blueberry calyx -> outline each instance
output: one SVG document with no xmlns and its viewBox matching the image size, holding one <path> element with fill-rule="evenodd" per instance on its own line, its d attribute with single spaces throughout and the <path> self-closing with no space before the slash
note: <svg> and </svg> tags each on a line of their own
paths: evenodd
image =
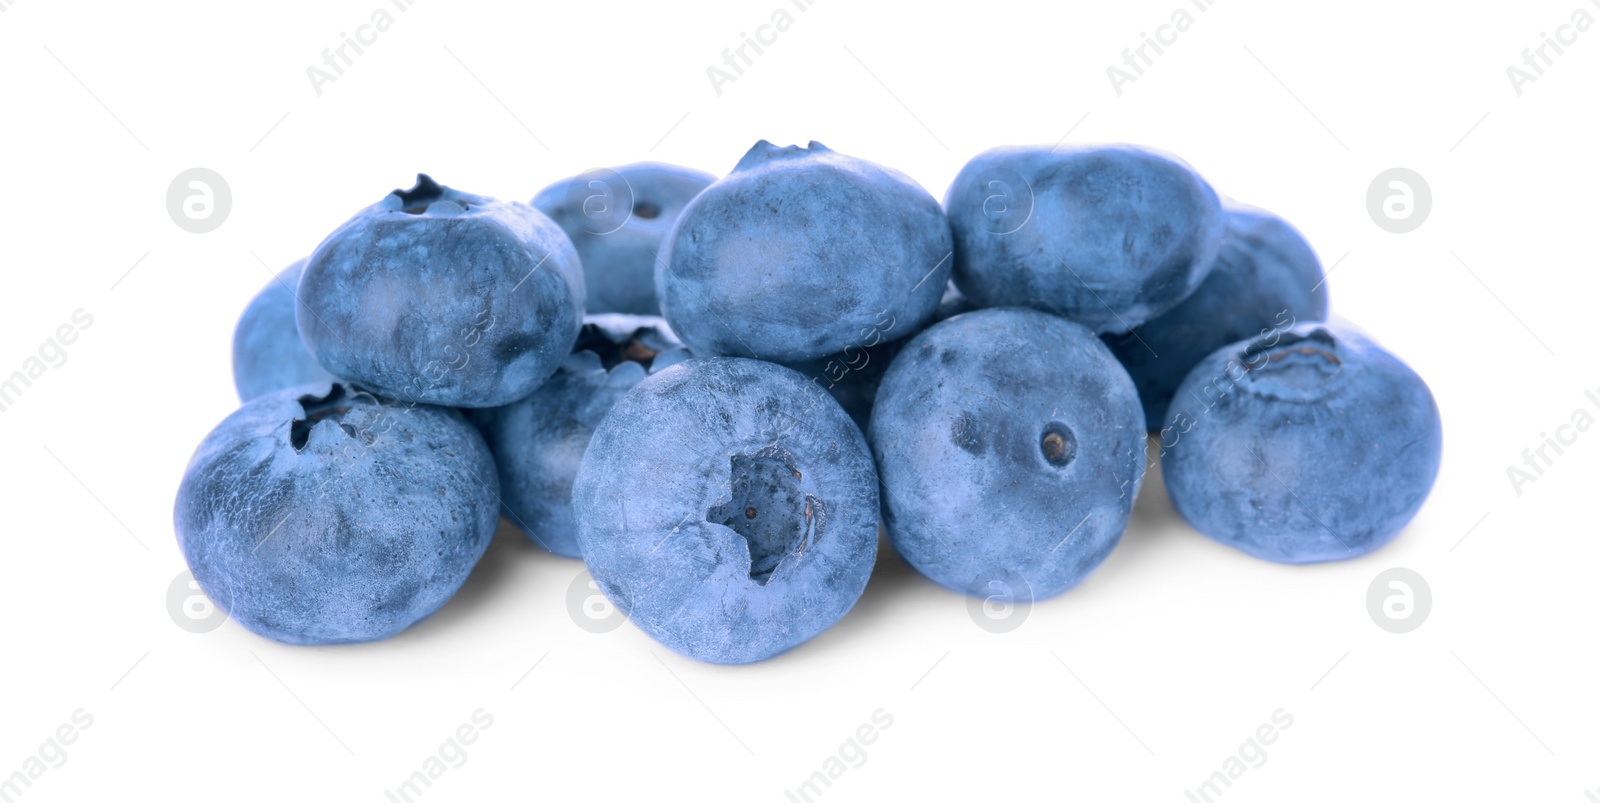
<svg viewBox="0 0 1600 803">
<path fill-rule="evenodd" d="M 358 388 L 347 388 L 343 383 L 331 383 L 325 394 L 311 393 L 299 396 L 297 402 L 301 408 L 301 415 L 292 420 L 289 433 L 290 444 L 298 454 L 305 449 L 316 426 L 323 421 L 332 421 L 348 436 L 370 444 L 372 436 L 343 421 L 344 417 L 359 403 L 368 403 L 376 401 L 370 394 Z"/>
<path fill-rule="evenodd" d="M 743 170 L 782 160 L 802 158 L 811 155 L 833 153 L 830 149 L 819 142 L 812 140 L 805 146 L 796 145 L 778 146 L 763 138 L 757 142 L 741 159 L 734 169 L 736 171 Z"/>
<path fill-rule="evenodd" d="M 410 214 L 417 215 L 424 213 L 429 205 L 445 195 L 447 189 L 425 174 L 419 173 L 414 187 L 409 190 L 396 188 L 391 194 L 400 201 L 400 211 Z"/>
<path fill-rule="evenodd" d="M 734 531 L 746 541 L 750 556 L 749 576 L 759 585 L 767 585 L 777 567 L 788 556 L 805 552 L 814 541 L 821 527 L 823 502 L 801 489 L 801 473 L 792 467 L 786 456 L 769 448 L 752 455 L 735 454 L 730 460 L 730 480 L 727 500 L 706 510 L 706 520 Z"/>
<path fill-rule="evenodd" d="M 1242 364 L 1246 380 L 1255 392 L 1290 400 L 1314 400 L 1328 393 L 1329 383 L 1342 376 L 1345 364 L 1341 356 L 1341 345 L 1335 336 L 1325 328 L 1317 328 L 1303 335 L 1292 333 L 1286 334 L 1270 347 L 1258 342 L 1248 349 Z"/>
<path fill-rule="evenodd" d="M 637 328 L 629 335 L 620 339 L 597 325 L 585 323 L 572 352 L 576 354 L 587 351 L 595 354 L 599 359 L 601 367 L 608 372 L 627 362 L 637 363 L 648 372 L 654 359 L 663 350 L 645 342 L 655 330 L 648 327 Z"/>
</svg>

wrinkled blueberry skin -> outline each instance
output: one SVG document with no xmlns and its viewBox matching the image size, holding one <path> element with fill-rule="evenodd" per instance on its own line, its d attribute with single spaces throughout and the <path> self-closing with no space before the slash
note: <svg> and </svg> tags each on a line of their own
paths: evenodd
<svg viewBox="0 0 1600 803">
<path fill-rule="evenodd" d="M 582 270 L 572 244 L 558 226 L 527 204 L 498 201 L 445 188 L 420 175 L 417 188 L 393 193 L 359 213 L 328 237 L 313 253 L 298 288 L 297 326 L 303 341 L 326 369 L 393 399 L 459 407 L 496 407 L 526 396 L 554 372 L 569 353 L 581 325 L 585 294 Z"/>
<path fill-rule="evenodd" d="M 630 390 L 598 427 L 581 464 L 572 494 L 581 552 L 599 588 L 645 632 L 680 654 L 711 663 L 740 664 L 767 659 L 805 642 L 840 620 L 862 594 L 876 556 L 879 500 L 876 474 L 863 435 L 827 393 L 791 370 L 771 363 L 739 358 L 695 358 L 652 375 Z"/>
<path fill-rule="evenodd" d="M 237 393 L 243 402 L 274 391 L 315 382 L 332 381 L 336 378 L 324 369 L 302 343 L 295 322 L 295 289 L 306 263 L 304 258 L 291 265 L 269 282 L 249 303 L 237 323 L 233 337 L 232 356 L 233 374 Z"/>
<path fill-rule="evenodd" d="M 1163 476 L 1173 505 L 1198 532 L 1257 557 L 1281 563 L 1306 563 L 1353 558 L 1374 551 L 1391 541 L 1417 512 L 1430 491 L 1440 466 L 1442 439 L 1440 414 L 1428 387 L 1409 367 L 1366 337 L 1343 325 L 1307 322 L 1268 337 L 1236 343 L 1215 352 L 1193 369 L 1175 395 L 1163 436 Z"/>
<path fill-rule="evenodd" d="M 1124 332 L 1173 308 L 1196 289 L 1211 268 L 1222 238 L 1223 224 L 1218 197 L 1208 183 L 1182 162 L 1140 148 L 1120 146 L 1054 150 L 1042 147 L 1004 147 L 987 151 L 968 161 L 947 192 L 946 205 L 955 237 L 954 281 L 961 292 L 977 307 L 1022 306 L 1055 313 L 1100 332 Z"/>
<path fill-rule="evenodd" d="M 491 455 L 478 433 L 454 410 L 382 402 L 356 386 L 322 382 L 275 392 L 248 402 L 218 425 L 203 441 L 189 463 L 177 495 L 174 516 L 178 544 L 196 580 L 216 604 L 252 632 L 280 642 L 303 645 L 365 642 L 391 637 L 435 611 L 459 589 L 487 547 L 498 522 L 497 484 Z"/>
<path fill-rule="evenodd" d="M 532 205 L 555 221 L 570 238 L 582 262 L 587 292 L 588 313 L 618 313 L 655 316 L 661 314 L 654 281 L 656 259 L 662 243 L 688 202 L 716 180 L 710 173 L 661 163 L 641 163 L 592 171 L 550 185 L 533 198 Z"/>
<path fill-rule="evenodd" d="M 655 275 L 663 316 L 691 351 L 698 355 L 732 355 L 795 364 L 870 345 L 876 331 L 893 320 L 897 338 L 925 326 L 937 306 L 951 270 L 951 233 L 938 202 L 904 174 L 831 151 L 819 143 L 781 148 L 762 140 L 749 151 L 732 172 L 690 202 L 675 226 Z"/>
<path fill-rule="evenodd" d="M 573 482 L 594 431 L 621 397 L 650 373 L 685 359 L 686 353 L 660 318 L 609 314 L 588 317 L 572 354 L 557 372 L 532 395 L 504 407 L 477 411 L 474 417 L 497 461 L 504 514 L 533 541 L 552 553 L 571 558 L 580 558 L 571 500 Z"/>
<path fill-rule="evenodd" d="M 949 589 L 981 597 L 991 597 L 1000 582 L 1017 598 L 1041 599 L 1061 594 L 1081 581 L 1102 562 L 1121 537 L 1143 477 L 1145 436 L 1142 413 L 1131 379 L 1102 342 L 1084 326 L 1032 309 L 1000 308 L 959 314 L 928 329 L 907 343 L 884 377 L 874 408 L 868 437 L 881 475 L 886 531 L 896 550 L 920 572 Z"/>
<path fill-rule="evenodd" d="M 1191 369 L 1212 352 L 1237 341 L 1269 335 L 1273 330 L 1283 331 L 1302 321 L 1325 321 L 1330 310 L 1321 265 L 1308 243 L 1290 224 L 1269 212 L 1233 207 L 1225 211 L 1226 233 L 1214 267 L 1196 291 L 1174 309 L 1124 334 L 1103 336 L 1108 345 L 1127 369 L 1140 392 L 1149 429 L 1156 432 L 1164 425 L 1172 395 Z"/>
</svg>

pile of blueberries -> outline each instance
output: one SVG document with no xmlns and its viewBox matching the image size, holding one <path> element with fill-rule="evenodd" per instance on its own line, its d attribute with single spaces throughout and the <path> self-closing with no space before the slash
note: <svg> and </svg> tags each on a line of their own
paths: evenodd
<svg viewBox="0 0 1600 803">
<path fill-rule="evenodd" d="M 251 631 L 292 645 L 361 642 L 390 637 L 438 609 L 465 581 L 504 517 L 548 552 L 584 560 L 598 588 L 652 638 L 689 657 L 716 663 L 756 662 L 797 646 L 840 620 L 864 592 L 881 536 L 920 573 L 953 591 L 1001 601 L 1055 597 L 1083 581 L 1120 541 L 1153 452 L 1175 507 L 1200 533 L 1262 559 L 1297 564 L 1357 557 L 1390 542 L 1421 507 L 1439 471 L 1440 413 L 1425 383 L 1406 365 L 1349 325 L 1328 323 L 1323 269 L 1303 237 L 1275 215 L 1226 203 L 1185 163 L 1136 147 L 991 149 L 967 163 L 941 204 L 906 175 L 818 145 L 778 147 L 762 140 L 723 178 L 658 163 L 592 171 L 549 187 L 526 205 L 460 192 L 425 177 L 354 215 L 253 299 L 234 332 L 234 375 L 243 406 L 209 433 L 189 463 L 175 502 L 175 533 L 194 577 L 216 604 Z"/>
</svg>

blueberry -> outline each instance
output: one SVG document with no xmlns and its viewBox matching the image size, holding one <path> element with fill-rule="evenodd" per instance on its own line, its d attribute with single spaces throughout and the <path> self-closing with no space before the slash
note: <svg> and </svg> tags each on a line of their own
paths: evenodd
<svg viewBox="0 0 1600 803">
<path fill-rule="evenodd" d="M 232 358 L 235 387 L 241 401 L 247 401 L 270 392 L 309 383 L 335 380 L 305 347 L 297 331 L 295 317 L 295 289 L 306 263 L 304 258 L 292 264 L 273 279 L 251 300 L 237 323 L 233 337 Z"/>
<path fill-rule="evenodd" d="M 1124 332 L 1176 306 L 1197 287 L 1211 267 L 1222 238 L 1223 226 L 1218 197 L 1204 179 L 1176 160 L 1140 148 L 1114 147 L 1053 150 L 1041 147 L 1010 147 L 988 150 L 969 161 L 949 188 L 946 203 L 955 237 L 954 280 L 960 291 L 978 307 L 1023 306 L 1059 314 L 1099 332 Z"/>
<path fill-rule="evenodd" d="M 1133 378 L 1141 396 L 1150 431 L 1162 428 L 1174 391 L 1196 364 L 1213 352 L 1231 343 L 1287 329 L 1302 321 L 1323 321 L 1329 313 L 1322 268 L 1313 250 L 1291 225 L 1269 212 L 1232 207 L 1225 212 L 1226 234 L 1212 271 L 1192 295 L 1176 307 L 1125 334 L 1105 336 L 1106 341 Z"/>
<path fill-rule="evenodd" d="M 328 644 L 372 641 L 392 636 L 435 611 L 458 590 L 487 547 L 498 522 L 497 484 L 491 455 L 478 433 L 453 409 L 390 404 L 349 383 L 320 383 L 274 392 L 252 400 L 224 420 L 203 441 L 189 463 L 177 495 L 174 518 L 180 548 L 198 584 L 233 618 L 257 634 L 290 644 Z"/>
<path fill-rule="evenodd" d="M 552 184 L 532 199 L 532 204 L 561 226 L 573 243 L 582 262 L 588 295 L 587 311 L 593 314 L 611 312 L 653 316 L 661 314 L 654 281 L 655 264 L 660 246 L 686 204 L 716 179 L 701 171 L 659 163 L 638 163 L 610 169 L 595 170 Z"/>
<path fill-rule="evenodd" d="M 1307 322 L 1285 332 L 1235 343 L 1211 354 L 1191 371 L 1174 396 L 1163 438 L 1162 472 L 1174 507 L 1202 534 L 1260 558 L 1283 563 L 1304 563 L 1351 558 L 1371 552 L 1392 540 L 1419 509 L 1430 490 L 1440 466 L 1442 435 L 1439 411 L 1427 386 L 1409 367 L 1366 337 L 1343 325 Z"/>
<path fill-rule="evenodd" d="M 1105 345 L 1084 326 L 1033 310 L 1002 308 L 963 313 L 931 327 L 908 342 L 885 375 L 874 406 L 869 437 L 881 476 L 886 532 L 897 551 L 915 568 L 944 587 L 978 596 L 989 596 L 992 583 L 1020 584 L 1030 598 L 1045 598 L 1067 591 L 1101 563 L 1122 536 L 1143 475 L 1145 435 L 1141 410 L 1132 382 Z"/>
<path fill-rule="evenodd" d="M 566 557 L 580 557 L 571 502 L 572 483 L 592 434 L 619 398 L 651 372 L 678 362 L 686 354 L 662 319 L 618 314 L 588 316 L 572 355 L 551 378 L 530 396 L 502 407 L 476 411 L 475 418 L 496 458 L 505 515 L 534 541 L 551 552 Z"/>
<path fill-rule="evenodd" d="M 413 190 L 397 190 L 345 223 L 315 250 L 300 282 L 297 323 L 302 339 L 324 367 L 336 374 L 398 400 L 462 407 L 497 407 L 528 395 L 557 369 L 568 353 L 581 325 L 585 292 L 581 267 L 574 248 L 560 228 L 531 206 L 476 196 L 444 187 L 421 175 Z"/>
<path fill-rule="evenodd" d="M 580 467 L 572 494 L 579 546 L 598 587 L 646 633 L 677 652 L 703 661 L 731 664 L 754 662 L 779 654 L 819 634 L 845 615 L 862 593 L 876 557 L 878 521 L 877 477 L 863 435 L 827 393 L 792 370 L 761 361 L 727 357 L 691 359 L 648 377 L 628 392 L 596 430 Z"/>
<path fill-rule="evenodd" d="M 938 202 L 902 173 L 834 152 L 821 145 L 777 147 L 763 140 L 752 148 L 729 175 L 709 187 L 687 206 L 668 240 L 667 252 L 658 260 L 655 277 L 664 317 L 694 354 L 748 356 L 789 364 L 813 360 L 867 345 L 876 337 L 897 338 L 919 329 L 933 314 L 950 273 L 951 234 Z"/>
</svg>

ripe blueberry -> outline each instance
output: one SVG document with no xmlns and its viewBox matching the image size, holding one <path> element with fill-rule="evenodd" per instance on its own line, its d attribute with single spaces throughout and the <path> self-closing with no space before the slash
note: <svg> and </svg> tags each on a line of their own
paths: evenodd
<svg viewBox="0 0 1600 803">
<path fill-rule="evenodd" d="M 992 581 L 1021 579 L 1032 598 L 1047 598 L 1070 589 L 1100 564 L 1121 537 L 1143 476 L 1145 433 L 1137 395 L 1127 374 L 1102 342 L 1085 327 L 1046 313 L 1020 309 L 987 309 L 958 315 L 933 326 L 909 341 L 890 367 L 880 386 L 870 425 L 870 440 L 881 476 L 887 534 L 898 552 L 925 576 L 952 590 L 985 597 Z"/>
<path fill-rule="evenodd" d="M 1196 288 L 1211 268 L 1223 234 L 1218 196 L 1204 180 L 1177 160 L 1131 146 L 1059 150 L 1036 147 L 1011 147 L 989 150 L 968 162 L 949 189 L 946 203 L 955 237 L 954 283 L 978 307 L 1023 306 L 1059 314 L 1099 332 L 1124 332 L 1176 306 Z"/>
<path fill-rule="evenodd" d="M 268 638 L 291 644 L 328 644 L 370 641 L 390 637 L 435 611 L 457 591 L 487 547 L 498 523 L 497 484 L 490 452 L 477 432 L 453 409 L 387 403 L 354 385 L 322 382 L 270 393 L 252 400 L 221 422 L 203 441 L 189 463 L 177 495 L 174 517 L 179 546 L 199 585 L 245 627 Z"/>
<path fill-rule="evenodd" d="M 859 429 L 826 392 L 789 369 L 771 363 L 739 358 L 692 358 L 651 376 L 631 389 L 597 428 L 578 471 L 572 494 L 579 546 L 597 585 L 649 635 L 682 654 L 711 663 L 748 663 L 777 655 L 819 634 L 843 617 L 863 592 L 875 558 L 878 534 L 878 487 L 872 459 Z"/>
<path fill-rule="evenodd" d="M 834 152 L 821 145 L 777 147 L 763 140 L 752 148 L 729 175 L 707 188 L 685 208 L 655 269 L 663 316 L 693 354 L 752 357 L 791 365 L 870 345 L 877 332 L 895 340 L 921 328 L 931 318 L 950 275 L 951 229 L 935 199 L 908 177 L 893 170 Z"/>
<path fill-rule="evenodd" d="M 306 345 L 329 371 L 397 400 L 463 407 L 496 407 L 526 396 L 554 372 L 568 354 L 581 324 L 585 294 L 582 270 L 572 244 L 558 226 L 527 204 L 497 201 L 443 187 L 424 175 L 412 190 L 396 190 L 337 229 L 313 253 L 298 288 L 297 327 Z"/>
<path fill-rule="evenodd" d="M 1417 512 L 1430 491 L 1440 465 L 1442 437 L 1439 411 L 1424 381 L 1404 363 L 1358 332 L 1337 324 L 1307 322 L 1282 333 L 1235 343 L 1213 353 L 1192 370 L 1174 396 L 1163 438 L 1163 476 L 1174 507 L 1202 534 L 1260 558 L 1285 563 L 1304 563 L 1352 558 L 1372 551 L 1391 541 Z"/>
</svg>

